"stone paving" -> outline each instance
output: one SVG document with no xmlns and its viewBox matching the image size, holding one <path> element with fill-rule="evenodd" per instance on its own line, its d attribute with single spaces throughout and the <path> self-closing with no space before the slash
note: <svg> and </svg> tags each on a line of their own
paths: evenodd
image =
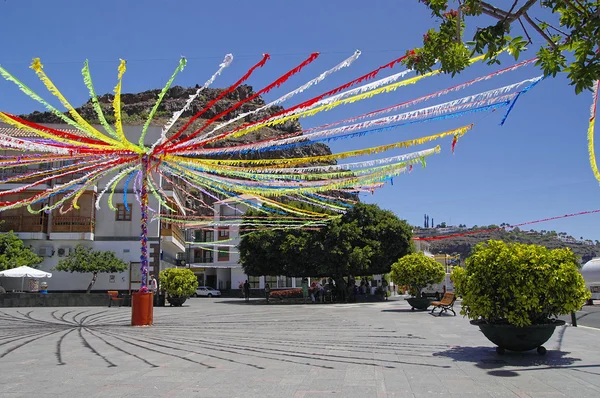
<svg viewBox="0 0 600 398">
<path fill-rule="evenodd" d="M 309 398 L 330 396 L 351 397 L 600 397 L 600 329 L 562 327 L 547 344 L 548 354 L 542 357 L 533 352 L 497 355 L 491 343 L 462 316 L 434 317 L 425 312 L 412 312 L 403 300 L 347 305 L 254 305 L 231 299 L 190 299 L 183 308 L 155 308 L 155 327 L 133 328 L 129 326 L 130 308 L 0 308 L 0 397 L 277 397 Z"/>
</svg>

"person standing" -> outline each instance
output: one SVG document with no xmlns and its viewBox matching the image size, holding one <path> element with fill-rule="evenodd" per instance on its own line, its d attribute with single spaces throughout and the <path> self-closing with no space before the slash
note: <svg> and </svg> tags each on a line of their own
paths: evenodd
<svg viewBox="0 0 600 398">
<path fill-rule="evenodd" d="M 149 285 L 150 289 L 153 293 L 156 296 L 158 288 L 158 284 L 153 274 L 151 274 L 150 277 L 150 281 Z"/>
<path fill-rule="evenodd" d="M 250 290 L 250 286 L 248 280 L 246 280 L 243 286 L 244 291 L 245 301 L 249 302 Z"/>
<path fill-rule="evenodd" d="M 264 293 L 265 291 L 266 302 L 269 303 L 270 291 L 270 286 L 268 282 L 265 284 Z"/>
<path fill-rule="evenodd" d="M 308 297 L 308 282 L 307 278 L 303 278 L 302 281 L 302 291 L 304 302 L 305 304 Z"/>
<path fill-rule="evenodd" d="M 382 278 L 382 289 L 384 297 L 387 302 L 388 299 L 388 289 L 389 289 L 387 280 L 384 275 Z"/>
</svg>

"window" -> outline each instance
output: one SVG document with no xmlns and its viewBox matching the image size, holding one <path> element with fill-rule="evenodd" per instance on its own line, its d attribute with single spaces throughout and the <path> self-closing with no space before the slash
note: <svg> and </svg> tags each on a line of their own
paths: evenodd
<svg viewBox="0 0 600 398">
<path fill-rule="evenodd" d="M 250 286 L 250 288 L 255 289 L 261 288 L 260 287 L 260 277 L 258 276 L 249 276 L 248 278 L 248 282 Z"/>
<path fill-rule="evenodd" d="M 277 284 L 277 276 L 265 276 L 265 284 L 268 283 L 271 289 L 274 288 L 278 287 Z"/>
<path fill-rule="evenodd" d="M 132 210 L 131 206 L 128 206 L 128 209 L 126 209 L 124 204 L 117 204 L 116 209 L 117 207 L 116 217 L 116 221 L 131 221 L 132 217 Z"/>
<path fill-rule="evenodd" d="M 203 230 L 196 230 L 194 233 L 194 241 L 197 242 L 211 242 L 215 239 L 213 237 L 215 233 L 211 230 L 207 231 Z"/>
<path fill-rule="evenodd" d="M 229 238 L 229 230 L 227 229 L 219 229 L 219 233 L 218 234 L 219 240 L 224 240 Z"/>
<path fill-rule="evenodd" d="M 227 247 L 218 247 L 218 261 L 229 261 L 229 248 Z"/>
<path fill-rule="evenodd" d="M 212 263 L 213 261 L 213 252 L 208 250 L 199 249 L 195 249 L 194 252 L 194 262 L 197 263 Z"/>
</svg>

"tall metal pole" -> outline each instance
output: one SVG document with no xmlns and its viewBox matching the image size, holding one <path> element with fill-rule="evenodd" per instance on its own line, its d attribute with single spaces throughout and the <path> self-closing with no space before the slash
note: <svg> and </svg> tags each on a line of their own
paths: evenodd
<svg viewBox="0 0 600 398">
<path fill-rule="evenodd" d="M 147 227 L 148 221 L 148 188 L 147 177 L 149 162 L 147 154 L 144 154 L 141 159 L 142 186 L 141 187 L 141 257 L 140 255 L 141 263 L 141 291 L 147 291 L 148 273 L 148 264 L 149 266 L 148 257 L 148 231 Z"/>
</svg>

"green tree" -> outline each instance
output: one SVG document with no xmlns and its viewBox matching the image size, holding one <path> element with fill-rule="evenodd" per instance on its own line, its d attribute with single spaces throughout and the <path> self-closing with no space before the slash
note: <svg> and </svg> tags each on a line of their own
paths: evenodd
<svg viewBox="0 0 600 398">
<path fill-rule="evenodd" d="M 466 268 L 454 268 L 452 276 L 457 294 L 463 298 L 461 313 L 472 319 L 480 318 L 490 323 L 509 323 L 516 326 L 525 326 L 533 324 L 545 323 L 550 318 L 578 311 L 590 296 L 582 276 L 579 271 L 577 256 L 568 248 L 551 250 L 539 245 L 529 245 L 517 243 L 507 243 L 497 240 L 491 240 L 486 243 L 479 243 L 473 250 L 471 255 L 466 261 Z"/>
<path fill-rule="evenodd" d="M 422 253 L 415 253 L 403 257 L 393 264 L 391 268 L 390 278 L 397 286 L 411 286 L 416 292 L 415 296 L 420 298 L 422 289 L 429 285 L 442 282 L 446 274 L 445 273 L 443 265 L 437 262 L 433 259 L 426 256 Z"/>
<path fill-rule="evenodd" d="M 93 277 L 87 289 L 89 294 L 96 281 L 97 273 L 114 273 L 126 271 L 129 265 L 125 262 L 116 256 L 114 252 L 110 251 L 94 251 L 91 247 L 87 247 L 82 245 L 77 245 L 75 249 L 66 257 L 60 261 L 54 269 L 58 271 L 85 273 L 92 273 Z"/>
<path fill-rule="evenodd" d="M 5 270 L 22 266 L 34 266 L 42 262 L 44 260 L 34 253 L 30 248 L 25 246 L 23 242 L 13 231 L 8 231 L 10 232 L 0 234 L 0 270 Z"/>
<path fill-rule="evenodd" d="M 161 288 L 171 297 L 188 297 L 195 293 L 198 283 L 197 277 L 195 275 L 190 269 L 184 268 L 169 268 L 161 271 L 159 275 L 161 283 Z"/>
<path fill-rule="evenodd" d="M 358 203 L 341 217 L 332 221 L 320 231 L 292 230 L 261 230 L 245 235 L 238 246 L 240 253 L 240 261 L 246 273 L 250 275 L 279 275 L 300 277 L 305 276 L 315 277 L 322 276 L 329 276 L 334 278 L 339 289 L 345 291 L 346 284 L 343 278 L 350 275 L 357 276 L 389 273 L 392 263 L 402 256 L 414 251 L 412 244 L 412 228 L 405 222 L 389 211 L 381 210 L 378 206 Z M 252 213 L 247 216 L 251 219 Z"/>
<path fill-rule="evenodd" d="M 441 0 L 419 0 L 431 10 L 433 16 L 440 19 L 439 29 L 431 29 L 423 36 L 423 46 L 415 49 L 405 61 L 406 65 L 420 73 L 428 72 L 439 60 L 442 72 L 454 74 L 461 72 L 469 65 L 469 58 L 476 54 L 485 54 L 488 64 L 500 63 L 497 56 L 501 49 L 506 48 L 517 59 L 526 46 L 533 43 L 530 32 L 542 38 L 545 43 L 537 52 L 538 64 L 546 76 L 553 76 L 562 71 L 568 72 L 568 76 L 577 94 L 586 89 L 591 89 L 594 81 L 600 79 L 600 4 L 599 0 L 525 0 L 521 1 Z M 483 14 L 496 22 L 488 26 L 480 27 L 481 19 L 476 21 L 478 27 L 471 42 L 464 43 L 463 34 L 468 22 L 473 23 L 472 19 Z M 537 12 L 543 12 L 543 8 L 550 10 L 557 22 L 549 22 L 530 16 Z M 515 25 L 524 32 L 526 38 L 509 36 Z"/>
</svg>

